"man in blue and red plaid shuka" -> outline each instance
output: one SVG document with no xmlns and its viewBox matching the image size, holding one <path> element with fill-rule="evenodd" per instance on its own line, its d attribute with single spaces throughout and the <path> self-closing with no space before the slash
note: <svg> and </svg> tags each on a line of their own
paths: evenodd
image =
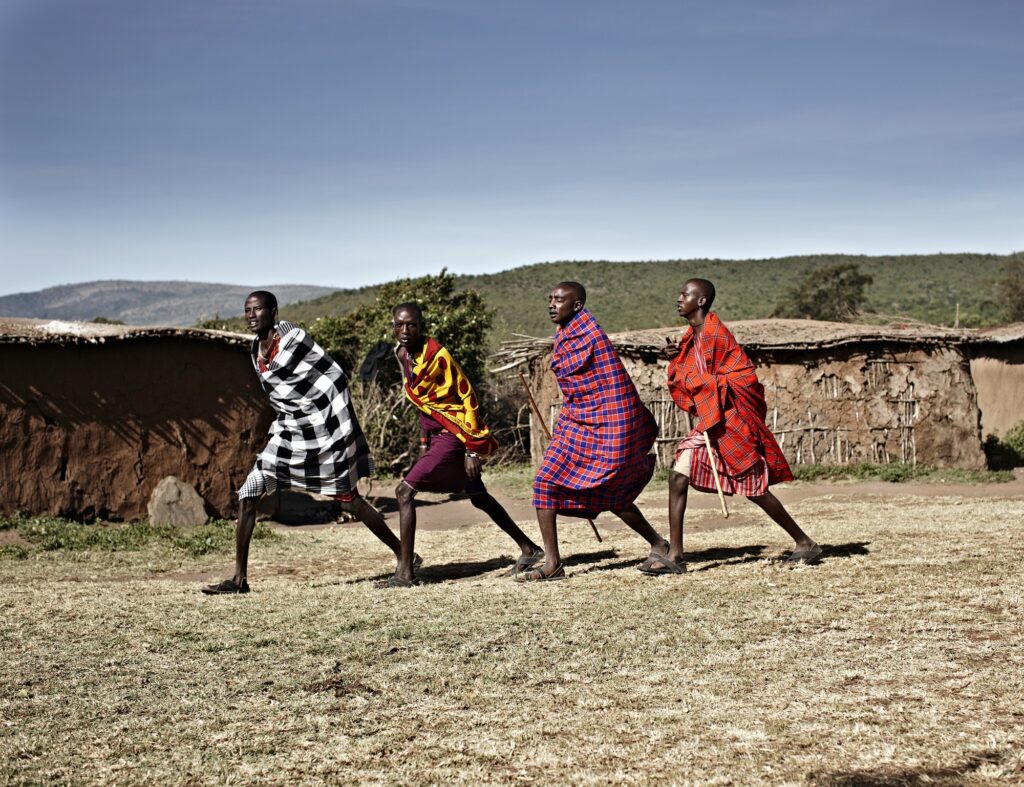
<svg viewBox="0 0 1024 787">
<path fill-rule="evenodd" d="M 611 511 L 651 544 L 651 555 L 667 555 L 669 545 L 651 526 L 634 502 L 653 474 L 654 457 L 650 452 L 658 435 L 656 422 L 641 400 L 614 347 L 589 311 L 585 309 L 586 291 L 578 282 L 561 282 L 549 295 L 549 315 L 557 326 L 551 365 L 562 393 L 562 409 L 535 480 L 533 501 L 543 538 L 546 561 L 542 567 L 520 574 L 519 581 L 565 579 L 565 569 L 560 559 L 556 522 L 558 514 L 592 519 L 601 511 Z"/>
<path fill-rule="evenodd" d="M 742 494 L 761 508 L 796 541 L 789 562 L 813 562 L 820 558 L 823 550 L 802 530 L 768 486 L 793 479 L 787 460 L 765 421 L 767 410 L 763 387 L 758 380 L 753 365 L 729 330 L 710 309 L 715 297 L 715 286 L 706 279 L 691 279 L 682 284 L 676 310 L 689 324 L 680 341 L 678 354 L 668 367 L 668 385 L 675 403 L 690 414 L 696 428 L 678 444 L 675 463 L 669 479 L 669 516 L 671 549 L 667 557 L 653 556 L 647 573 L 681 573 L 686 569 L 683 557 L 683 523 L 689 487 L 714 493 L 717 489 L 711 464 L 714 460 L 724 495 Z M 705 431 L 710 439 L 713 456 L 709 456 L 704 439 Z"/>
</svg>

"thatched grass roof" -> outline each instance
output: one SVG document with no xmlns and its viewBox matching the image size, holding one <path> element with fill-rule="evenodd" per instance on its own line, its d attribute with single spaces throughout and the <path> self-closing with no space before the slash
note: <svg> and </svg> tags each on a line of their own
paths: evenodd
<svg viewBox="0 0 1024 787">
<path fill-rule="evenodd" d="M 154 338 L 187 338 L 248 347 L 253 337 L 244 334 L 194 328 L 158 327 L 143 327 L 84 322 L 13 318 L 0 318 L 0 344 L 64 345 L 104 344 Z"/>
<path fill-rule="evenodd" d="M 733 320 L 728 326 L 742 346 L 751 351 L 791 351 L 828 349 L 851 344 L 888 344 L 922 346 L 945 346 L 995 342 L 1004 343 L 1024 339 L 1024 323 L 982 331 L 967 329 L 955 329 L 909 321 L 891 323 L 887 325 L 872 325 L 788 319 Z M 620 354 L 636 357 L 658 357 L 668 345 L 676 343 L 683 332 L 681 325 L 611 334 L 610 338 Z M 507 370 L 545 354 L 552 348 L 553 338 L 522 337 L 505 343 L 494 357 L 494 371 Z"/>
</svg>

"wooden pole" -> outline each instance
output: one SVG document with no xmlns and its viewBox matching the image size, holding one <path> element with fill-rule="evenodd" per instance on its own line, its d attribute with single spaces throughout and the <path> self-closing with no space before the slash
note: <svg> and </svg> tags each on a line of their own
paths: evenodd
<svg viewBox="0 0 1024 787">
<path fill-rule="evenodd" d="M 533 396 L 524 374 L 520 371 L 519 377 L 527 394 L 531 406 L 533 411 L 540 423 L 548 440 L 551 441 L 551 433 L 545 421 Z M 587 519 L 590 525 L 598 542 L 601 543 L 603 540 L 600 535 L 593 520 Z"/>
<path fill-rule="evenodd" d="M 726 502 L 717 468 L 713 451 L 709 436 L 706 431 L 703 434 L 710 464 L 712 469 L 712 472 L 719 498 L 724 518 L 728 518 L 729 514 L 727 507 Z"/>
</svg>

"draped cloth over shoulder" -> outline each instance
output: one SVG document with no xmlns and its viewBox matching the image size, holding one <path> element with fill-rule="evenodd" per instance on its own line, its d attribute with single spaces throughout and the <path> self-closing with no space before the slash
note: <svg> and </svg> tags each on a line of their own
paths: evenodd
<svg viewBox="0 0 1024 787">
<path fill-rule="evenodd" d="M 478 399 L 471 384 L 461 368 L 455 361 L 449 351 L 432 338 L 427 338 L 420 353 L 414 357 L 410 353 L 410 364 L 411 376 L 403 376 L 406 396 L 423 413 L 432 417 L 437 423 L 463 443 L 466 448 L 482 456 L 489 456 L 497 449 L 497 443 L 480 416 Z"/>
<path fill-rule="evenodd" d="M 583 309 L 564 326 L 557 329 L 551 365 L 562 394 L 562 409 L 535 480 L 533 504 L 536 508 L 563 510 L 572 509 L 591 511 L 621 510 L 633 503 L 653 474 L 655 458 L 650 452 L 657 437 L 657 424 L 643 403 L 611 342 L 588 310 Z"/>
<path fill-rule="evenodd" d="M 256 469 L 276 480 L 278 487 L 296 487 L 324 495 L 341 495 L 354 490 L 359 479 L 370 475 L 374 468 L 373 458 L 352 406 L 344 372 L 302 328 L 283 320 L 274 328 L 281 338 L 279 351 L 262 371 L 257 359 L 258 339 L 254 340 L 251 353 L 254 368 L 277 416 L 270 428 L 268 445 L 257 457 Z"/>
<path fill-rule="evenodd" d="M 707 314 L 699 342 L 690 328 L 681 339 L 679 353 L 668 366 L 668 386 L 675 403 L 696 418 L 694 431 L 680 443 L 679 450 L 694 447 L 697 460 L 707 462 L 706 455 L 699 446 L 701 433 L 706 432 L 715 444 L 719 469 L 732 479 L 739 479 L 758 469 L 762 460 L 767 468 L 767 485 L 793 480 L 791 470 L 774 436 L 765 424 L 767 410 L 763 385 L 758 381 L 753 365 L 726 326 L 712 312 Z"/>
</svg>

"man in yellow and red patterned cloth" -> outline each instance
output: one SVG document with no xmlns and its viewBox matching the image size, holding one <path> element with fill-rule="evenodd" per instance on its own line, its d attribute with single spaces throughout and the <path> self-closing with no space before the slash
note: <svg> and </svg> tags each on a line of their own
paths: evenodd
<svg viewBox="0 0 1024 787">
<path fill-rule="evenodd" d="M 744 494 L 794 538 L 796 548 L 787 560 L 794 562 L 812 562 L 820 558 L 823 550 L 799 527 L 781 503 L 769 490 L 769 486 L 794 479 L 787 461 L 765 421 L 767 410 L 764 392 L 753 365 L 728 329 L 710 309 L 715 297 L 715 286 L 706 279 L 690 279 L 683 284 L 677 302 L 677 311 L 689 324 L 680 341 L 679 351 L 668 367 L 668 385 L 675 403 L 695 418 L 693 431 L 677 445 L 676 460 L 669 478 L 670 549 L 668 556 L 651 555 L 648 573 L 681 573 L 686 569 L 683 557 L 683 523 L 689 486 L 714 494 L 716 490 L 711 462 L 715 462 L 724 495 Z M 712 456 L 705 447 L 705 431 L 712 445 Z"/>
<path fill-rule="evenodd" d="M 518 527 L 498 501 L 488 493 L 481 479 L 482 461 L 496 450 L 497 443 L 480 415 L 478 400 L 472 385 L 448 350 L 426 334 L 422 309 L 416 302 L 401 303 L 393 309 L 393 329 L 398 345 L 395 352 L 402 370 L 406 397 L 419 411 L 421 431 L 419 460 L 395 489 L 400 511 L 400 531 L 401 551 L 398 568 L 393 576 L 380 585 L 388 587 L 408 587 L 415 583 L 413 568 L 416 519 L 414 498 L 417 492 L 467 493 L 474 506 L 487 514 L 520 548 L 521 554 L 513 568 L 513 575 L 528 569 L 545 557 L 543 551 Z"/>
</svg>

